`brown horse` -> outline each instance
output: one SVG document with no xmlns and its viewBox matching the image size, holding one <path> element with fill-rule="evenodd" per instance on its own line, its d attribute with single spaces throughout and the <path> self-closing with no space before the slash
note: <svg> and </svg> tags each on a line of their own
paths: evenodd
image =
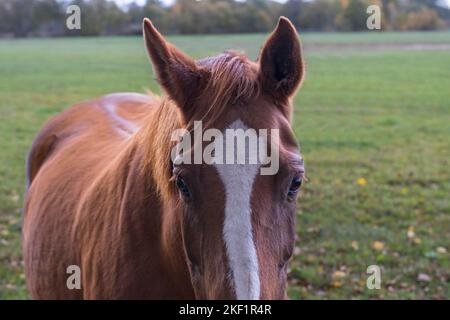
<svg viewBox="0 0 450 320">
<path fill-rule="evenodd" d="M 288 19 L 282 17 L 263 47 L 258 62 L 249 61 L 243 54 L 228 51 L 218 56 L 196 61 L 181 52 L 165 40 L 147 18 L 143 24 L 145 43 L 159 82 L 167 95 L 163 98 L 137 94 L 113 94 L 75 105 L 51 119 L 40 132 L 32 145 L 27 164 L 27 191 L 24 210 L 23 247 L 27 284 L 33 298 L 46 299 L 280 299 L 286 298 L 287 264 L 294 249 L 296 199 L 304 170 L 297 143 L 290 124 L 292 110 L 291 98 L 303 80 L 305 70 L 298 33 Z M 206 126 L 222 132 L 227 128 L 279 129 L 279 170 L 273 175 L 258 175 L 259 164 L 230 164 L 220 165 L 173 163 L 172 151 L 176 143 L 171 137 L 176 129 L 187 128 L 191 134 L 195 120 L 203 120 Z M 81 289 L 67 287 L 68 269 L 71 265 L 78 266 L 81 273 Z"/>
</svg>

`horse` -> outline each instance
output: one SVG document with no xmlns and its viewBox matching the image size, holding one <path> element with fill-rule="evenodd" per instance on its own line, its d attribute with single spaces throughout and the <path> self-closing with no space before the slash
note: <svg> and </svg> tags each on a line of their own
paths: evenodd
<svg viewBox="0 0 450 320">
<path fill-rule="evenodd" d="M 167 41 L 146 17 L 143 22 L 144 43 L 164 95 L 128 93 L 116 93 L 76 104 L 51 118 L 39 132 L 32 144 L 26 164 L 27 188 L 24 205 L 22 245 L 27 286 L 33 299 L 287 299 L 287 268 L 295 246 L 296 227 L 295 222 L 297 199 L 305 171 L 298 143 L 291 126 L 293 96 L 304 80 L 305 68 L 301 42 L 295 27 L 287 18 L 281 16 L 275 28 L 263 45 L 258 59 L 254 62 L 238 51 L 226 51 L 218 56 L 195 60 Z M 279 169 L 274 175 L 261 175 L 258 170 L 265 164 L 211 164 L 175 163 L 172 154 L 177 142 L 171 138 L 174 130 L 185 129 L 191 134 L 195 121 L 203 121 L 205 128 L 214 128 L 220 132 L 232 127 L 239 129 L 276 129 L 279 133 L 278 145 Z M 80 286 L 69 286 L 70 266 L 78 266 Z"/>
</svg>

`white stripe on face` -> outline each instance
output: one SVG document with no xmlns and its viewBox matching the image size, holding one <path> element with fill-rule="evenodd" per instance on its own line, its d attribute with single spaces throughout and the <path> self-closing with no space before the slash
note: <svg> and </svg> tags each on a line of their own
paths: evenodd
<svg viewBox="0 0 450 320">
<path fill-rule="evenodd" d="M 228 259 L 232 274 L 236 298 L 241 299 L 255 300 L 260 298 L 260 285 L 258 259 L 255 245 L 253 239 L 251 214 L 252 213 L 250 200 L 254 181 L 259 169 L 260 165 L 250 164 L 216 164 L 215 166 L 224 185 L 225 189 L 225 214 L 223 231 L 223 235 Z M 231 124 L 230 129 L 248 129 L 241 120 L 237 120 Z M 247 156 L 250 152 L 246 152 Z"/>
</svg>

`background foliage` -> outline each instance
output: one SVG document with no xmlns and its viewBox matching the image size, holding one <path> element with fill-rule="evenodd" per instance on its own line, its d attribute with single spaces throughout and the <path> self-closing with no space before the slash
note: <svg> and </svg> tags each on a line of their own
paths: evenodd
<svg viewBox="0 0 450 320">
<path fill-rule="evenodd" d="M 249 33 L 270 31 L 279 16 L 284 15 L 291 19 L 296 26 L 303 30 L 326 31 L 357 31 L 366 29 L 367 7 L 371 4 L 378 4 L 382 9 L 382 30 L 434 30 L 450 26 L 450 10 L 442 5 L 440 0 L 317 0 L 310 1 L 302 0 L 288 0 L 284 3 L 267 0 L 248 0 L 244 1 L 226 0 L 176 0 L 172 6 L 165 6 L 158 0 L 148 0 L 142 7 L 134 3 L 126 7 L 118 7 L 115 2 L 104 0 L 76 0 L 72 1 L 54 0 L 1 0 L 0 5 L 0 36 L 7 37 L 81 35 L 141 34 L 142 17 L 149 17 L 162 32 L 177 34 L 224 33 Z M 65 27 L 66 9 L 71 4 L 80 5 L 82 17 L 82 31 L 69 30 Z"/>
</svg>

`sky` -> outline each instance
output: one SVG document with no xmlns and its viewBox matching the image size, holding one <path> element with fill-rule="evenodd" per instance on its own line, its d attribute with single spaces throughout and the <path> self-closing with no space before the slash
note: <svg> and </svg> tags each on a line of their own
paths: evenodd
<svg viewBox="0 0 450 320">
<path fill-rule="evenodd" d="M 123 6 L 128 4 L 134 2 L 138 3 L 140 5 L 144 4 L 146 1 L 147 0 L 113 0 L 111 1 L 115 1 L 118 5 Z M 165 4 L 170 4 L 175 0 L 160 0 Z M 442 0 L 448 3 L 447 4 L 450 8 L 450 0 Z M 280 2 L 284 2 L 287 0 L 276 0 L 276 1 Z"/>
<path fill-rule="evenodd" d="M 144 4 L 147 1 L 145 0 L 111 0 L 113 1 L 122 6 L 122 5 L 126 5 L 130 3 L 135 2 L 139 4 L 140 5 Z M 173 0 L 161 0 L 163 3 L 168 5 L 173 3 L 175 1 Z M 284 2 L 287 0 L 274 0 L 280 2 Z M 449 1 L 450 3 L 450 0 L 448 0 Z"/>
</svg>

